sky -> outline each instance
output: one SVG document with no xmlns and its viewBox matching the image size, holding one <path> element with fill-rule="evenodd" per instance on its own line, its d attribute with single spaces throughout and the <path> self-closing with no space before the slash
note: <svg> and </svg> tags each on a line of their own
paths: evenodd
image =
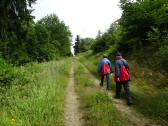
<svg viewBox="0 0 168 126">
<path fill-rule="evenodd" d="M 119 0 L 37 0 L 36 4 L 33 5 L 33 9 L 35 9 L 32 14 L 33 15 L 35 16 L 35 21 L 36 21 L 42 18 L 48 14 L 53 14 L 53 13 L 57 15 L 61 21 L 64 21 L 71 31 L 73 36 L 73 40 L 76 35 L 80 35 L 81 38 L 89 37 L 93 38 L 97 36 L 98 31 L 104 32 L 109 28 L 110 24 L 121 17 L 122 12 L 119 6 Z"/>
</svg>

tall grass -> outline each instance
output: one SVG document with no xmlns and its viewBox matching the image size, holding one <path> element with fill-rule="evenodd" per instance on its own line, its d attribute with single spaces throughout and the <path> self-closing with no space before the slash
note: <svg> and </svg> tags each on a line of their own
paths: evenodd
<svg viewBox="0 0 168 126">
<path fill-rule="evenodd" d="M 160 124 L 164 126 L 167 126 L 168 122 L 168 99 L 167 101 L 168 95 L 168 89 L 167 82 L 168 78 L 161 74 L 151 70 L 136 63 L 136 62 L 132 60 L 128 63 L 130 63 L 132 77 L 131 86 L 131 90 L 133 98 L 134 105 L 133 106 L 136 110 L 148 117 L 153 119 Z M 91 73 L 98 77 L 97 73 L 97 66 L 101 59 L 101 55 L 100 54 L 94 55 L 91 54 L 91 52 L 83 53 L 82 55 L 78 57 L 79 61 L 83 63 L 88 69 Z M 113 80 L 111 80 L 113 84 L 112 86 L 113 92 L 114 90 L 114 84 Z"/>
<path fill-rule="evenodd" d="M 105 92 L 100 91 L 95 85 L 94 87 L 94 83 L 92 79 L 91 77 L 90 79 L 89 73 L 85 69 L 80 63 L 76 62 L 75 67 L 75 81 L 77 93 L 78 93 L 80 97 L 81 105 L 80 107 L 84 115 L 84 126 L 126 126 L 127 124 L 127 119 L 121 116 L 121 115 L 113 106 L 112 102 L 109 98 L 105 93 Z"/>
<path fill-rule="evenodd" d="M 154 119 L 154 120 L 164 126 L 167 126 L 168 122 L 168 99 L 167 101 L 168 93 L 168 87 L 167 82 L 168 78 L 161 74 L 161 73 L 153 71 L 145 67 L 134 67 L 137 66 L 141 66 L 136 63 L 137 62 L 131 61 L 132 73 L 133 79 L 131 83 L 132 83 L 132 91 L 134 98 L 135 103 L 134 108 L 138 110 L 140 112 L 144 114 L 144 115 Z"/>
<path fill-rule="evenodd" d="M 15 68 L 15 72 L 22 75 L 19 80 L 21 82 L 18 82 L 17 78 L 14 80 L 9 88 L 4 89 L 5 91 L 4 92 L 0 94 L 1 103 L 0 106 L 1 106 L 0 111 L 0 126 L 9 126 L 13 125 L 18 126 L 54 126 L 52 125 L 63 126 L 64 124 L 64 105 L 65 89 L 68 82 L 69 74 L 69 70 L 71 65 L 71 61 L 68 59 L 64 59 L 64 60 L 40 64 L 36 64 L 36 63 L 25 66 L 26 67 Z M 24 80 L 27 80 L 27 83 L 25 84 Z M 23 76 L 23 81 L 22 79 Z"/>
</svg>

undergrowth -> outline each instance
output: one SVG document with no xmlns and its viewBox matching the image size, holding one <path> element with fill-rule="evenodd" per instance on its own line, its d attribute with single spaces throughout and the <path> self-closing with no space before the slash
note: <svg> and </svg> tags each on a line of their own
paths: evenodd
<svg viewBox="0 0 168 126">
<path fill-rule="evenodd" d="M 64 59 L 64 60 L 45 63 L 39 64 L 35 63 L 29 64 L 23 67 L 17 67 L 5 68 L 8 70 L 5 70 L 6 74 L 11 74 L 7 71 L 13 71 L 12 75 L 6 76 L 6 78 L 11 78 L 13 79 L 7 82 L 3 81 L 3 85 L 0 86 L 0 126 L 9 126 L 13 125 L 18 126 L 54 126 L 52 125 L 63 126 L 64 124 L 64 101 L 66 85 L 67 85 L 69 77 L 69 70 L 72 62 L 68 59 Z M 2 86 L 6 84 L 11 86 Z M 1 76 L 3 78 L 2 73 Z"/>
</svg>

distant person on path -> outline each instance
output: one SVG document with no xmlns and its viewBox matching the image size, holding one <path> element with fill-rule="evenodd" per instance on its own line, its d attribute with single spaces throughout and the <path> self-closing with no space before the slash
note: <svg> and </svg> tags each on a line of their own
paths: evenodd
<svg viewBox="0 0 168 126">
<path fill-rule="evenodd" d="M 122 87 L 123 86 L 125 91 L 127 100 L 127 104 L 130 105 L 132 104 L 132 96 L 131 98 L 129 83 L 130 79 L 129 66 L 128 62 L 124 59 L 123 58 L 120 52 L 117 52 L 116 55 L 115 70 L 115 75 L 114 79 L 116 83 L 116 93 L 115 98 L 120 99 L 120 95 Z"/>
<path fill-rule="evenodd" d="M 112 71 L 112 64 L 108 58 L 107 59 L 107 55 L 104 54 L 103 57 L 102 61 L 99 63 L 98 68 L 98 73 L 99 73 L 101 77 L 101 81 L 100 86 L 103 87 L 104 76 L 106 76 L 107 82 L 107 90 L 110 90 L 110 74 Z"/>
</svg>

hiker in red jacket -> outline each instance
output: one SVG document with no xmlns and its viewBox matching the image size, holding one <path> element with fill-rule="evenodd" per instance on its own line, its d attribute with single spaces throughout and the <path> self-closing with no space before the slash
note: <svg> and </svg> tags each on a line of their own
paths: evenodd
<svg viewBox="0 0 168 126">
<path fill-rule="evenodd" d="M 122 86 L 123 86 L 125 91 L 127 100 L 127 104 L 130 105 L 132 104 L 132 97 L 131 97 L 129 84 L 130 78 L 129 67 L 128 62 L 124 59 L 123 58 L 121 54 L 122 53 L 117 52 L 116 55 L 115 70 L 115 77 L 114 79 L 116 83 L 116 93 L 115 98 L 116 98 L 120 99 L 120 95 Z"/>
<path fill-rule="evenodd" d="M 101 77 L 101 81 L 100 86 L 102 87 L 103 86 L 104 76 L 106 76 L 107 82 L 107 90 L 110 90 L 110 74 L 112 71 L 112 65 L 110 61 L 109 60 L 106 55 L 103 55 L 103 58 L 101 62 L 99 63 L 98 68 L 98 73 L 99 73 Z"/>
</svg>

